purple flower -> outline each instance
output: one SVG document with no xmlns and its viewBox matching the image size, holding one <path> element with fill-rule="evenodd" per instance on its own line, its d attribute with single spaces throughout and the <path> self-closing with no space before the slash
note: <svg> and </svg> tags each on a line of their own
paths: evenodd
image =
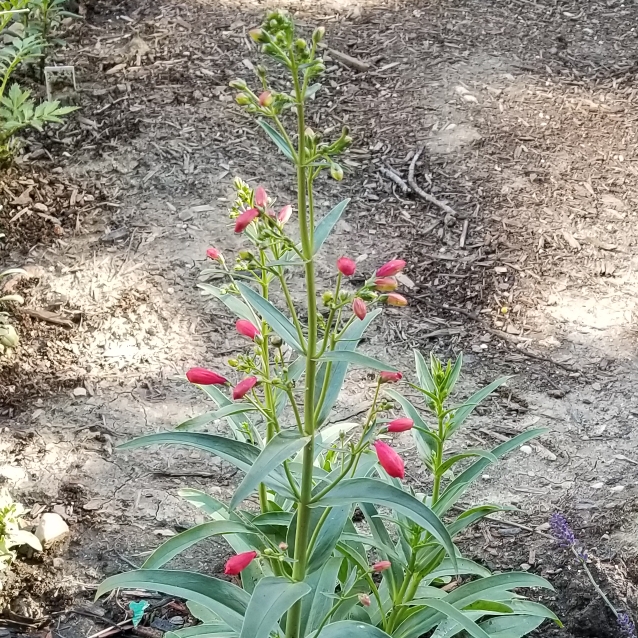
<svg viewBox="0 0 638 638">
<path fill-rule="evenodd" d="M 636 638 L 636 631 L 634 623 L 628 613 L 620 613 L 617 618 L 618 625 L 621 633 L 622 638 Z"/>
<path fill-rule="evenodd" d="M 566 519 L 562 514 L 557 512 L 550 517 L 550 531 L 561 547 L 573 547 L 576 542 L 575 536 Z"/>
</svg>

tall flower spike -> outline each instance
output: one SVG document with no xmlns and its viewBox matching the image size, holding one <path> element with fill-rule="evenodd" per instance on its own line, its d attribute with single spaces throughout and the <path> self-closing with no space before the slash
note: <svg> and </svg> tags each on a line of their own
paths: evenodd
<svg viewBox="0 0 638 638">
<path fill-rule="evenodd" d="M 555 512 L 550 518 L 550 529 L 551 533 L 558 542 L 561 547 L 573 547 L 576 543 L 576 539 L 574 533 L 566 519 L 561 513 Z"/>
<path fill-rule="evenodd" d="M 256 551 L 248 551 L 235 555 L 228 560 L 225 565 L 224 574 L 229 575 L 237 575 L 247 567 L 258 555 Z"/>
<path fill-rule="evenodd" d="M 204 368 L 196 367 L 190 369 L 186 372 L 186 376 L 189 382 L 198 385 L 224 385 L 228 383 L 228 379 L 217 373 Z"/>
<path fill-rule="evenodd" d="M 358 297 L 353 300 L 352 308 L 354 313 L 360 320 L 364 319 L 367 313 L 367 307 L 364 301 Z"/>
<path fill-rule="evenodd" d="M 234 232 L 236 233 L 241 233 L 259 216 L 259 212 L 256 208 L 251 208 L 241 213 L 236 220 Z"/>
<path fill-rule="evenodd" d="M 337 260 L 337 268 L 344 276 L 349 277 L 353 275 L 356 270 L 356 265 L 355 261 L 347 257 L 343 256 Z"/>
<path fill-rule="evenodd" d="M 382 441 L 378 440 L 373 443 L 380 464 L 390 477 L 403 479 L 405 475 L 404 463 L 402 459 L 394 449 L 389 445 Z"/>
<path fill-rule="evenodd" d="M 625 612 L 618 614 L 617 621 L 620 630 L 620 634 L 621 638 L 636 638 L 636 630 L 635 625 L 628 613 Z"/>
<path fill-rule="evenodd" d="M 396 260 L 392 260 L 381 266 L 377 271 L 375 276 L 382 278 L 396 275 L 404 269 L 407 263 L 403 260 L 398 259 Z"/>
</svg>

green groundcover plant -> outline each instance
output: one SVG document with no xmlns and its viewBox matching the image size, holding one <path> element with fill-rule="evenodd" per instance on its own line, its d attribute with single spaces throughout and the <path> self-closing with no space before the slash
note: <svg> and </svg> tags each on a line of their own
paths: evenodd
<svg viewBox="0 0 638 638">
<path fill-rule="evenodd" d="M 145 588 L 183 597 L 201 624 L 173 632 L 169 638 L 200 636 L 227 638 L 311 637 L 332 638 L 449 638 L 456 636 L 515 638 L 528 634 L 548 618 L 559 622 L 549 609 L 520 595 L 520 588 L 552 588 L 547 581 L 531 573 L 495 573 L 461 555 L 454 538 L 485 515 L 504 509 L 493 504 L 461 508 L 458 501 L 487 466 L 541 432 L 532 429 L 488 452 L 479 449 L 449 454 L 448 443 L 477 405 L 506 380 L 499 379 L 456 407 L 449 400 L 461 371 L 462 360 L 444 364 L 432 356 L 428 362 L 417 351 L 415 383 L 406 383 L 398 369 L 357 351 L 365 331 L 385 305 L 404 306 L 408 301 L 398 293 L 396 275 L 406 266 L 404 260 L 392 259 L 356 289 L 352 284 L 357 262 L 345 256 L 336 261 L 334 288 L 319 295 L 314 259 L 347 206 L 344 200 L 319 220 L 313 195 L 315 182 L 326 170 L 338 181 L 344 176 L 336 157 L 352 142 L 346 132 L 330 143 L 306 126 L 305 104 L 321 87 L 312 81 L 325 70 L 318 52 L 324 29 L 315 30 L 310 41 L 296 37 L 290 16 L 279 12 L 268 15 L 262 28 L 250 32 L 263 51 L 291 73 L 291 92 L 270 90 L 263 66 L 257 69 L 262 88 L 255 93 L 242 81 L 234 81 L 238 103 L 259 117 L 258 122 L 283 155 L 296 166 L 298 242 L 289 231 L 292 205 L 277 206 L 262 186 L 255 189 L 236 179 L 237 197 L 231 211 L 235 232 L 244 236 L 252 248 L 241 251 L 231 266 L 215 247 L 207 251 L 213 267 L 205 275 L 225 276 L 224 287 L 201 283 L 204 292 L 217 298 L 239 317 L 235 327 L 251 344 L 250 352 L 228 362 L 239 381 L 233 384 L 219 372 L 193 367 L 186 376 L 216 404 L 216 409 L 180 424 L 175 430 L 141 437 L 120 446 L 129 449 L 156 444 L 193 446 L 222 458 L 241 470 L 243 477 L 228 504 L 195 489 L 182 489 L 179 494 L 209 516 L 210 520 L 173 537 L 152 553 L 141 569 L 107 578 L 98 589 L 98 596 L 119 587 Z M 224 568 L 231 581 L 193 572 L 162 569 L 172 559 L 197 542 L 222 534 L 235 552 Z M 363 421 L 332 424 L 333 411 L 350 365 L 374 371 L 373 399 Z M 404 462 L 391 439 L 400 432 L 411 432 L 420 458 L 433 477 L 430 494 L 418 493 L 405 483 Z M 291 269 L 305 272 L 305 304 L 295 304 L 286 275 Z M 218 419 L 227 420 L 227 434 L 206 433 L 200 430 Z M 418 399 L 414 402 L 397 390 L 403 384 Z M 296 119 L 296 133 L 289 133 L 283 122 Z M 256 493 L 259 506 L 245 502 Z"/>
</svg>

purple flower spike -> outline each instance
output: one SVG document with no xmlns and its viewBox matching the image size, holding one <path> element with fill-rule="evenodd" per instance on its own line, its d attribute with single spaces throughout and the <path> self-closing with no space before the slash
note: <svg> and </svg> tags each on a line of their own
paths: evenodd
<svg viewBox="0 0 638 638">
<path fill-rule="evenodd" d="M 573 547 L 576 542 L 575 536 L 566 519 L 561 513 L 554 513 L 550 518 L 550 531 L 561 547 Z"/>
<path fill-rule="evenodd" d="M 620 635 L 624 638 L 636 638 L 636 631 L 634 623 L 630 617 L 628 613 L 622 613 L 618 615 L 617 621 L 620 631 Z"/>
</svg>

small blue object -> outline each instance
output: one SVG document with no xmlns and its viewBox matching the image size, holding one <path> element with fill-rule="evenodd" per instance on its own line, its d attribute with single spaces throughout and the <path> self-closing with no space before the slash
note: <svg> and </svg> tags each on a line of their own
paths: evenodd
<svg viewBox="0 0 638 638">
<path fill-rule="evenodd" d="M 129 609 L 133 612 L 132 620 L 133 626 L 136 627 L 138 626 L 143 617 L 145 609 L 148 607 L 149 603 L 146 601 L 138 601 L 140 602 L 131 601 L 129 604 Z"/>
</svg>

